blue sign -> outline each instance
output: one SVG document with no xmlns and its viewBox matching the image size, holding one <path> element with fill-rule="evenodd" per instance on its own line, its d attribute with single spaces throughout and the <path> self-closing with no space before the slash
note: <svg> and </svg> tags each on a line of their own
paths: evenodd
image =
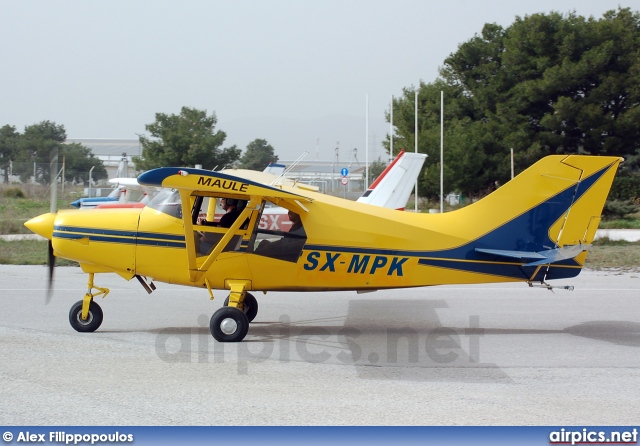
<svg viewBox="0 0 640 446">
<path fill-rule="evenodd" d="M 346 168 L 342 168 L 341 172 L 342 176 L 347 176 L 349 172 L 350 171 Z"/>
</svg>

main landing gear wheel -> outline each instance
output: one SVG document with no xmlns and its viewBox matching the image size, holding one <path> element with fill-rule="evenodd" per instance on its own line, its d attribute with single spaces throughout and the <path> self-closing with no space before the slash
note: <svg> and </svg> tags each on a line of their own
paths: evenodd
<svg viewBox="0 0 640 446">
<path fill-rule="evenodd" d="M 249 328 L 249 321 L 245 313 L 237 308 L 225 306 L 217 310 L 210 319 L 210 331 L 215 340 L 222 342 L 239 342 L 243 340 L 247 333 Z"/>
<path fill-rule="evenodd" d="M 246 293 L 243 303 L 243 311 L 247 317 L 248 321 L 251 322 L 254 320 L 257 315 L 258 311 L 258 303 L 255 297 L 251 293 Z M 224 306 L 227 307 L 229 304 L 229 298 L 228 296 L 224 302 Z"/>
<path fill-rule="evenodd" d="M 101 307 L 96 302 L 92 301 L 90 303 L 88 315 L 86 320 L 82 320 L 82 308 L 83 302 L 81 299 L 71 307 L 69 314 L 69 320 L 72 327 L 79 332 L 93 332 L 99 328 L 103 320 L 103 313 Z"/>
</svg>

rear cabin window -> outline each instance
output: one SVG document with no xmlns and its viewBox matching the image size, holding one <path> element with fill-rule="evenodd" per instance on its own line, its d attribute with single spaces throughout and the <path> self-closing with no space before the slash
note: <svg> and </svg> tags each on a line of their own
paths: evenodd
<svg viewBox="0 0 640 446">
<path fill-rule="evenodd" d="M 301 254 L 307 239 L 306 233 L 300 215 L 294 212 L 278 206 L 272 205 L 264 207 L 259 224 L 253 235 L 249 244 L 249 252 L 259 255 L 290 262 L 297 262 Z"/>
</svg>

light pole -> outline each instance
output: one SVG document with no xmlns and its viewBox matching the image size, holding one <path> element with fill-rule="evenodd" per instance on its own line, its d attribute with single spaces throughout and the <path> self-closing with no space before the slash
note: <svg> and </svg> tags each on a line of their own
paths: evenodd
<svg viewBox="0 0 640 446">
<path fill-rule="evenodd" d="M 138 133 L 134 133 L 138 136 L 138 144 L 139 152 L 138 156 L 141 157 L 141 143 L 140 141 L 142 137 L 143 136 Z"/>
<path fill-rule="evenodd" d="M 89 194 L 88 192 L 89 197 L 91 197 L 91 193 L 92 177 L 92 171 L 94 170 L 95 166 L 92 166 L 89 172 Z"/>
<path fill-rule="evenodd" d="M 135 133 L 138 137 L 138 160 L 141 162 L 142 155 L 141 154 L 142 151 L 141 146 L 141 140 L 143 136 L 141 134 L 137 133 Z M 137 175 L 139 173 L 138 166 L 134 161 L 134 171 L 136 174 Z"/>
<path fill-rule="evenodd" d="M 55 214 L 57 206 L 57 184 L 58 162 L 58 150 L 57 148 L 52 151 L 50 159 L 50 186 L 51 190 L 50 201 L 50 212 Z"/>
</svg>

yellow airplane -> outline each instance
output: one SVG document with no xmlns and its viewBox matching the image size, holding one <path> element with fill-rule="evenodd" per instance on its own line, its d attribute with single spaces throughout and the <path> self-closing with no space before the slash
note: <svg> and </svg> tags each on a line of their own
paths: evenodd
<svg viewBox="0 0 640 446">
<path fill-rule="evenodd" d="M 488 196 L 462 209 L 442 214 L 422 214 L 397 211 L 321 194 L 311 187 L 261 172 L 237 170 L 215 172 L 190 168 L 167 167 L 144 172 L 137 180 L 143 185 L 168 188 L 142 209 L 109 209 L 83 212 L 71 211 L 44 214 L 25 223 L 28 228 L 50 240 L 51 268 L 54 255 L 76 261 L 89 276 L 87 294 L 71 308 L 69 319 L 74 329 L 81 332 L 95 331 L 102 322 L 103 312 L 93 298 L 106 295 L 110 290 L 93 285 L 95 273 L 116 273 L 127 280 L 136 277 L 149 293 L 155 288 L 154 281 L 204 288 L 213 300 L 213 290 L 230 290 L 226 303 L 211 316 L 210 331 L 216 340 L 224 342 L 242 341 L 259 309 L 253 291 L 358 291 L 451 284 L 520 282 L 548 287 L 547 280 L 578 276 L 600 221 L 601 213 L 621 158 L 600 156 L 556 155 L 544 158 Z M 247 203 L 229 228 L 198 225 L 198 216 L 204 208 L 214 213 L 216 197 Z M 292 225 L 288 231 L 262 229 L 259 224 L 261 215 L 269 205 L 287 209 Z"/>
</svg>

